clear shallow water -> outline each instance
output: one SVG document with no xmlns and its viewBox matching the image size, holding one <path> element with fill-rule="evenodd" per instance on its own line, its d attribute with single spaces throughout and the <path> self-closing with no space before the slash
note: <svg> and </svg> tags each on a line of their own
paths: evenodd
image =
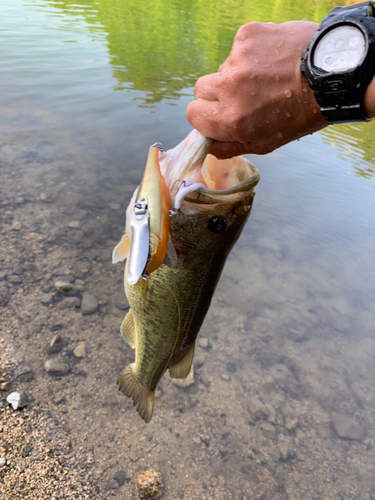
<svg viewBox="0 0 375 500">
<path fill-rule="evenodd" d="M 228 261 L 200 335 L 209 340 L 209 349 L 197 347 L 194 386 L 184 390 L 163 379 L 151 425 L 145 426 L 115 384 L 119 372 L 134 356 L 117 334 L 124 313 L 118 306 L 122 296 L 122 268 L 110 264 L 111 250 L 123 232 L 125 206 L 142 174 L 148 146 L 158 140 L 167 148 L 175 146 L 191 130 L 184 113 L 197 77 L 216 68 L 226 58 L 238 25 L 251 20 L 278 21 L 305 17 L 319 21 L 335 2 L 281 4 L 244 1 L 239 8 L 234 2 L 136 2 L 51 2 L 14 0 L 1 4 L 0 59 L 2 71 L 0 99 L 1 267 L 9 302 L 2 310 L 4 335 L 15 362 L 32 366 L 35 380 L 18 385 L 33 395 L 35 402 L 48 408 L 70 434 L 76 447 L 92 454 L 93 473 L 87 481 L 99 487 L 98 498 L 134 498 L 132 478 L 140 466 L 154 466 L 162 472 L 166 487 L 165 498 L 250 498 L 269 499 L 374 498 L 374 340 L 375 226 L 373 124 L 336 127 L 289 145 L 265 157 L 251 157 L 262 174 L 250 220 Z M 61 297 L 55 295 L 50 306 L 41 305 L 42 293 L 54 293 L 53 282 L 60 277 L 78 281 L 101 301 L 100 314 L 83 316 L 76 310 L 63 309 Z M 59 358 L 72 362 L 72 373 L 58 380 L 50 379 L 43 369 L 48 345 L 57 324 L 62 325 L 65 343 Z M 355 420 L 365 432 L 360 441 L 342 440 L 331 426 L 333 410 Z M 130 482 L 115 491 L 106 486 L 119 468 L 125 470 Z M 88 356 L 78 363 L 70 354 L 79 341 L 86 341 Z M 66 403 L 54 407 L 53 396 L 63 393 Z M 12 283 L 8 275 L 22 276 L 21 283 Z M 69 228 L 69 222 L 79 220 L 80 229 Z"/>
</svg>

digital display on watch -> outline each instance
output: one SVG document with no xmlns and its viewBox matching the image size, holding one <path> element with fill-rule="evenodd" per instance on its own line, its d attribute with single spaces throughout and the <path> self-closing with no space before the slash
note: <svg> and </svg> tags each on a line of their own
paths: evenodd
<svg viewBox="0 0 375 500">
<path fill-rule="evenodd" d="M 349 25 L 344 25 L 336 27 L 329 31 L 320 39 L 315 48 L 313 58 L 313 62 L 314 66 L 331 73 L 347 71 L 355 68 L 359 66 L 366 54 L 366 41 L 362 32 L 356 27 Z"/>
</svg>

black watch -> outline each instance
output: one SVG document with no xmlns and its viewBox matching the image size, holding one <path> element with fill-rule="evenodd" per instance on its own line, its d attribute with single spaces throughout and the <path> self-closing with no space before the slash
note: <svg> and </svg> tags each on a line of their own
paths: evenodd
<svg viewBox="0 0 375 500">
<path fill-rule="evenodd" d="M 336 7 L 324 18 L 306 50 L 302 54 L 301 70 L 314 92 L 322 114 L 329 123 L 337 123 L 361 121 L 368 121 L 363 103 L 365 92 L 375 73 L 375 5 L 370 1 L 347 7 Z"/>
</svg>

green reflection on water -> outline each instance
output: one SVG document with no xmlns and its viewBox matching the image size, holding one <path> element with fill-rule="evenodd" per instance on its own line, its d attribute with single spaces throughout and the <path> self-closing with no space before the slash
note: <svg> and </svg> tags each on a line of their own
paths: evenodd
<svg viewBox="0 0 375 500">
<path fill-rule="evenodd" d="M 171 104 L 180 97 L 184 89 L 193 87 L 198 77 L 204 74 L 215 72 L 228 55 L 237 29 L 243 24 L 251 21 L 272 22 L 276 23 L 305 18 L 318 22 L 336 5 L 351 4 L 356 2 L 333 0 L 270 0 L 266 3 L 262 0 L 152 0 L 60 0 L 48 4 L 71 14 L 84 18 L 90 31 L 105 36 L 114 76 L 117 82 L 115 90 L 130 89 L 144 91 L 147 96 L 139 98 L 138 107 L 150 107 L 164 99 Z M 323 141 L 337 145 L 340 155 L 347 157 L 350 152 L 353 158 L 355 173 L 367 178 L 375 176 L 375 164 L 374 123 L 356 126 L 344 126 L 326 129 L 322 134 Z"/>
<path fill-rule="evenodd" d="M 271 0 L 267 2 L 259 0 L 245 0 L 241 2 L 237 0 L 155 0 L 151 1 L 139 0 L 78 0 L 63 0 L 50 5 L 85 18 L 91 31 L 101 30 L 105 32 L 114 76 L 118 82 L 116 89 L 130 88 L 148 92 L 147 103 L 157 102 L 166 97 L 170 99 L 179 98 L 181 89 L 193 86 L 197 78 L 204 74 L 214 72 L 229 54 L 234 35 L 241 25 L 250 21 L 271 21 L 277 23 L 295 19 L 307 18 L 318 21 L 334 6 L 340 2 L 332 0 L 318 0 L 307 2 L 303 0 Z"/>
</svg>

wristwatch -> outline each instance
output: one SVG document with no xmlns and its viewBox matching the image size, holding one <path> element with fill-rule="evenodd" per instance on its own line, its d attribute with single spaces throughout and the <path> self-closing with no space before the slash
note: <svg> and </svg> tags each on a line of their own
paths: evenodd
<svg viewBox="0 0 375 500">
<path fill-rule="evenodd" d="M 375 73 L 375 6 L 372 0 L 346 7 L 335 7 L 321 23 L 319 28 L 314 34 L 307 48 L 302 55 L 301 70 L 314 92 L 322 114 L 329 123 L 339 123 L 361 121 L 368 121 L 363 103 L 365 92 Z"/>
</svg>

